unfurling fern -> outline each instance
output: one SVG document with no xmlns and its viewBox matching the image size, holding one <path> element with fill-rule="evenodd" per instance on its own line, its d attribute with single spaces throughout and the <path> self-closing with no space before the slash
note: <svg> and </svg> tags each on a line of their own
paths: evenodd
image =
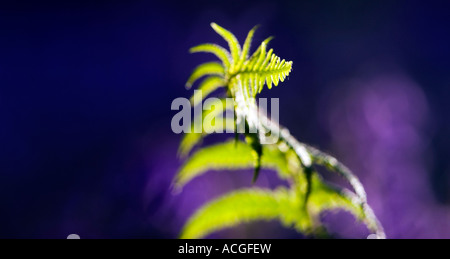
<svg viewBox="0 0 450 259">
<path fill-rule="evenodd" d="M 271 49 L 267 52 L 267 46 L 272 38 L 265 39 L 253 54 L 249 55 L 252 40 L 256 27 L 250 30 L 242 48 L 233 34 L 213 22 L 212 27 L 229 44 L 229 51 L 215 44 L 203 44 L 191 49 L 191 53 L 204 52 L 214 54 L 221 61 L 202 64 L 194 70 L 186 85 L 189 89 L 201 77 L 206 77 L 199 86 L 204 98 L 220 87 L 225 88 L 228 96 L 234 99 L 233 107 L 221 105 L 222 109 L 216 109 L 209 112 L 217 115 L 231 109 L 235 115 L 234 120 L 224 124 L 235 130 L 240 126 L 245 128 L 245 143 L 236 138 L 236 140 L 203 148 L 192 154 L 179 171 L 175 179 L 175 188 L 181 188 L 194 178 L 212 170 L 239 169 L 254 169 L 254 180 L 256 182 L 260 167 L 276 171 L 281 179 L 289 180 L 289 189 L 281 186 L 275 190 L 267 190 L 254 187 L 229 193 L 225 196 L 212 201 L 200 209 L 189 219 L 182 232 L 181 238 L 201 238 L 215 231 L 235 226 L 242 223 L 260 220 L 279 220 L 287 227 L 292 227 L 306 235 L 320 234 L 324 229 L 320 221 L 320 214 L 325 211 L 339 209 L 348 211 L 365 224 L 379 238 L 385 238 L 383 228 L 368 205 L 364 188 L 356 176 L 346 167 L 331 156 L 300 142 L 290 135 L 288 130 L 271 121 L 268 117 L 259 111 L 254 97 L 261 92 L 265 84 L 269 88 L 284 81 L 292 69 L 292 61 L 281 60 Z M 323 166 L 345 178 L 352 185 L 353 191 L 328 184 L 318 175 L 315 165 Z M 211 131 L 204 127 L 201 133 L 186 133 L 180 146 L 180 153 L 184 156 L 188 156 L 196 145 Z M 262 144 L 262 138 L 268 138 L 268 130 L 280 138 L 269 144 Z M 201 99 L 197 91 L 191 99 L 194 104 Z M 225 103 L 224 99 L 217 102 Z"/>
</svg>

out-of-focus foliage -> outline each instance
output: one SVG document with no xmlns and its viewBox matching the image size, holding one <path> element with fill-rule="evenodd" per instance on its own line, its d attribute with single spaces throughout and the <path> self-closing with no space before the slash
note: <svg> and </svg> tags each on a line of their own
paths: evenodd
<svg viewBox="0 0 450 259">
<path fill-rule="evenodd" d="M 279 220 L 285 227 L 292 227 L 305 234 L 309 234 L 320 233 L 321 229 L 318 219 L 321 212 L 325 210 L 338 209 L 343 209 L 353 213 L 359 220 L 365 220 L 364 212 L 361 206 L 355 201 L 356 197 L 347 191 L 340 190 L 332 187 L 324 183 L 316 173 L 311 181 L 312 189 L 306 204 L 305 194 L 293 189 L 291 190 L 281 187 L 273 191 L 256 188 L 241 190 L 230 193 L 211 202 L 195 213 L 183 229 L 181 237 L 187 239 L 200 238 L 218 230 L 235 226 L 239 224 L 259 220 Z"/>
</svg>

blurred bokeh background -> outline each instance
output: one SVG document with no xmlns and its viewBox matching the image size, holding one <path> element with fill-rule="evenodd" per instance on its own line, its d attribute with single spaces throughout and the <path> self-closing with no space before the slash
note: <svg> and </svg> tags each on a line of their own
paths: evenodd
<svg viewBox="0 0 450 259">
<path fill-rule="evenodd" d="M 181 163 L 175 154 L 181 136 L 171 133 L 170 124 L 174 112 L 169 108 L 173 99 L 192 95 L 183 86 L 194 66 L 214 57 L 200 54 L 189 55 L 188 48 L 206 42 L 225 43 L 208 25 L 214 21 L 235 33 L 241 42 L 254 25 L 261 24 L 254 40 L 259 41 L 271 35 L 276 37 L 271 45 L 279 56 L 294 61 L 294 69 L 288 81 L 262 96 L 280 97 L 280 121 L 299 139 L 331 153 L 348 165 L 361 179 L 367 190 L 370 203 L 383 224 L 389 238 L 450 238 L 450 101 L 450 4 L 446 1 L 177 1 L 147 1 L 14 1 L 0 5 L 0 238 L 64 238 L 74 232 L 84 238 L 176 238 L 187 217 L 203 203 L 232 189 L 249 186 L 252 172 L 215 172 L 195 180 L 180 194 L 174 196 L 169 189 L 173 177 Z M 212 235 L 219 238 L 297 238 L 301 236 L 275 222 L 241 226 Z M 329 213 L 323 217 L 335 237 L 365 238 L 368 232 L 346 213 Z M 278 183 L 273 172 L 264 171 L 257 185 L 274 188 Z M 324 173 L 331 180 L 338 180 Z"/>
</svg>

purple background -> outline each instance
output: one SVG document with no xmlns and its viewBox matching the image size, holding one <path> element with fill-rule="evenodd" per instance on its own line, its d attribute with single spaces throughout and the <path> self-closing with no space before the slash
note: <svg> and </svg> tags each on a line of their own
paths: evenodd
<svg viewBox="0 0 450 259">
<path fill-rule="evenodd" d="M 200 54 L 188 55 L 189 47 L 206 42 L 224 43 L 208 25 L 213 21 L 233 31 L 242 42 L 254 24 L 262 24 L 254 39 L 258 42 L 271 35 L 277 36 L 271 45 L 279 56 L 294 61 L 294 69 L 288 81 L 272 91 L 265 90 L 262 96 L 280 97 L 281 121 L 299 139 L 332 153 L 356 172 L 367 189 L 369 200 L 390 238 L 450 238 L 450 142 L 449 136 L 450 58 L 450 7 L 447 1 L 313 1 L 229 1 L 168 1 L 162 2 L 138 1 L 74 1 L 30 3 L 22 0 L 0 6 L 0 238 L 64 238 L 73 232 L 84 238 L 175 238 L 186 219 L 199 205 L 232 189 L 249 186 L 251 172 L 215 172 L 195 180 L 180 195 L 172 195 L 169 189 L 171 180 L 180 164 L 175 152 L 180 138 L 169 129 L 174 112 L 169 109 L 173 98 L 190 96 L 183 86 L 194 66 L 213 57 Z M 295 238 L 301 236 L 273 222 L 241 226 L 212 235 L 221 238 Z M 323 215 L 334 236 L 365 238 L 368 232 L 345 213 Z M 272 188 L 280 184 L 273 172 L 263 171 L 258 185 Z M 325 173 L 330 180 L 339 180 Z"/>
</svg>

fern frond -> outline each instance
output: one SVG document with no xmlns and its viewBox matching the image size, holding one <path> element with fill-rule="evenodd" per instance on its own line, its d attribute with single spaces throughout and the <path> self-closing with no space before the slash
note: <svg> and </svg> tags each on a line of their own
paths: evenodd
<svg viewBox="0 0 450 259">
<path fill-rule="evenodd" d="M 321 228 L 320 215 L 325 211 L 341 209 L 350 213 L 363 223 L 380 238 L 386 237 L 383 228 L 367 202 L 365 190 L 356 176 L 346 167 L 331 156 L 300 142 L 290 134 L 287 129 L 275 123 L 271 123 L 267 117 L 258 113 L 258 106 L 254 97 L 261 92 L 265 84 L 270 89 L 286 79 L 292 70 L 293 62 L 284 60 L 274 54 L 273 49 L 267 51 L 271 36 L 261 43 L 253 54 L 249 55 L 253 37 L 257 27 L 250 30 L 242 47 L 232 33 L 212 22 L 211 27 L 228 42 L 229 51 L 215 44 L 203 44 L 190 49 L 191 53 L 203 52 L 215 54 L 222 63 L 213 62 L 202 64 L 195 69 L 186 84 L 189 89 L 200 77 L 208 76 L 199 86 L 200 92 L 196 92 L 191 98 L 191 103 L 202 94 L 202 100 L 207 96 L 220 87 L 227 86 L 227 94 L 234 99 L 233 107 L 226 107 L 224 100 L 216 100 L 224 104 L 217 106 L 203 114 L 202 120 L 195 119 L 192 128 L 202 132 L 185 134 L 181 143 L 179 152 L 185 157 L 206 136 L 214 132 L 232 129 L 237 133 L 234 140 L 200 149 L 187 159 L 174 179 L 175 188 L 180 188 L 196 177 L 213 170 L 223 170 L 254 169 L 254 182 L 258 176 L 260 167 L 277 171 L 279 178 L 287 180 L 291 189 L 279 188 L 275 191 L 256 189 L 248 189 L 231 193 L 211 202 L 199 210 L 191 218 L 183 230 L 182 238 L 199 238 L 221 229 L 235 226 L 242 223 L 258 220 L 268 220 L 279 219 L 286 227 L 292 227 L 304 234 L 317 234 Z M 314 169 L 315 164 L 324 166 L 344 177 L 351 185 L 355 191 L 335 187 L 325 182 Z M 266 130 L 279 137 L 276 144 L 262 145 L 260 139 Z M 237 127 L 245 127 L 245 143 L 239 141 Z M 221 117 L 226 109 L 232 109 L 235 116 L 231 119 Z M 224 128 L 217 120 L 225 120 Z"/>
<path fill-rule="evenodd" d="M 291 198 L 289 193 L 284 187 L 274 191 L 259 189 L 255 188 L 233 192 L 209 203 L 199 210 L 189 219 L 182 232 L 181 239 L 194 239 L 204 237 L 218 230 L 233 227 L 243 223 L 259 220 L 268 220 L 280 219 L 285 225 L 294 224 L 290 221 L 299 216 L 288 216 L 294 213 L 298 213 L 298 208 Z"/>
<path fill-rule="evenodd" d="M 246 59 L 247 61 L 249 51 L 254 34 L 256 30 L 259 26 L 255 26 L 252 30 L 250 30 L 245 41 L 242 50 L 242 54 L 241 52 L 240 58 L 236 65 L 235 70 L 239 70 L 243 64 Z"/>
<path fill-rule="evenodd" d="M 227 50 L 220 46 L 215 44 L 207 44 L 209 43 L 205 44 L 199 45 L 190 49 L 190 53 L 198 53 L 200 52 L 211 53 L 217 56 L 222 62 L 226 70 L 230 67 L 231 57 L 231 55 Z"/>
<path fill-rule="evenodd" d="M 199 85 L 198 90 L 201 90 L 196 92 L 195 92 L 193 96 L 190 99 L 191 104 L 194 104 L 194 100 L 197 100 L 200 94 L 202 98 L 198 100 L 202 101 L 211 93 L 221 87 L 224 87 L 226 84 L 223 78 L 221 77 L 213 76 L 209 76 L 211 77 L 208 77 Z"/>
<path fill-rule="evenodd" d="M 229 46 L 230 52 L 215 44 L 203 44 L 191 49 L 192 53 L 201 52 L 207 52 L 215 54 L 223 63 L 222 70 L 217 64 L 207 63 L 200 66 L 196 69 L 186 85 L 189 89 L 195 81 L 201 77 L 210 74 L 214 74 L 222 76 L 229 83 L 228 87 L 236 89 L 242 87 L 245 93 L 246 99 L 256 96 L 256 94 L 261 92 L 265 83 L 270 90 L 273 85 L 278 86 L 279 82 L 283 82 L 292 70 L 292 61 L 288 61 L 282 60 L 273 53 L 273 48 L 266 52 L 267 45 L 274 37 L 270 37 L 263 41 L 256 51 L 255 51 L 249 59 L 249 52 L 254 34 L 258 26 L 255 26 L 248 34 L 242 49 L 236 37 L 229 31 L 212 22 L 211 27 L 226 40 Z M 240 85 L 236 87 L 234 78 L 238 79 Z"/>
<path fill-rule="evenodd" d="M 187 82 L 186 85 L 187 88 L 191 88 L 195 81 L 199 79 L 204 76 L 211 75 L 215 75 L 224 76 L 225 71 L 223 66 L 220 64 L 216 62 L 210 62 L 208 63 L 204 63 L 195 68 Z"/>
<path fill-rule="evenodd" d="M 225 29 L 215 23 L 211 23 L 211 27 L 220 35 L 226 40 L 228 44 L 230 49 L 233 62 L 234 63 L 230 66 L 233 67 L 239 59 L 241 51 L 241 48 L 239 43 L 235 36 L 232 33 Z"/>
<path fill-rule="evenodd" d="M 255 167 L 254 160 L 253 149 L 248 145 L 242 142 L 236 142 L 233 140 L 225 143 L 211 146 L 201 149 L 194 154 L 187 160 L 178 173 L 175 180 L 176 187 L 181 188 L 192 179 L 201 175 L 210 170 L 224 170 L 228 169 L 232 170 L 247 169 L 251 169 Z M 291 173 L 288 167 L 285 156 L 276 148 L 269 146 L 264 146 L 263 153 L 261 160 L 261 168 L 264 168 L 276 170 L 279 174 L 281 178 L 287 178 Z"/>
<path fill-rule="evenodd" d="M 281 60 L 281 59 L 273 53 L 273 48 L 267 52 L 265 42 L 261 46 L 259 57 L 251 59 L 245 63 L 240 71 L 236 73 L 236 74 L 246 90 L 251 91 L 251 96 L 255 96 L 262 91 L 264 85 L 267 84 L 268 88 L 271 89 L 272 85 L 278 86 L 279 82 L 283 82 L 292 70 L 292 61 Z"/>
</svg>

